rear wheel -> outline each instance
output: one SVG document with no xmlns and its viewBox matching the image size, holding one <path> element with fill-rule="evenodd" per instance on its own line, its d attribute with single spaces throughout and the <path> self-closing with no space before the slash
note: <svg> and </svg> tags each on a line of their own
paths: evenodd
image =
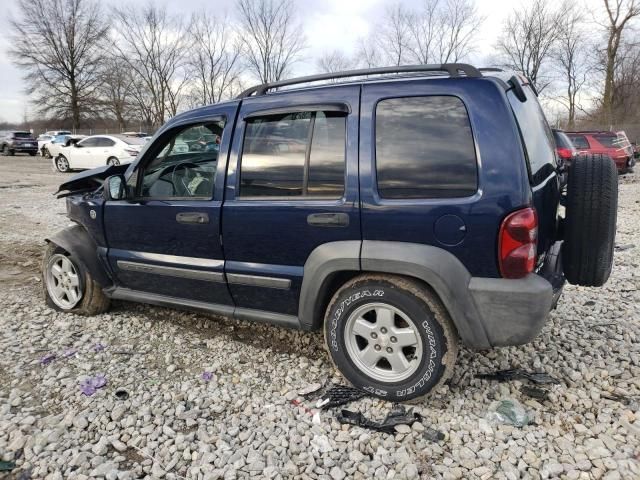
<svg viewBox="0 0 640 480">
<path fill-rule="evenodd" d="M 612 268 L 617 214 L 618 188 L 618 176 L 616 167 L 611 158 L 605 155 L 585 155 L 575 160 L 569 170 L 566 205 L 566 224 L 562 255 L 564 273 L 568 281 L 573 284 L 587 286 L 602 286 L 608 279 Z"/>
<path fill-rule="evenodd" d="M 60 155 L 56 158 L 55 163 L 57 170 L 63 173 L 67 172 L 70 170 L 68 160 L 62 155 Z"/>
<path fill-rule="evenodd" d="M 451 374 L 457 351 L 457 338 L 448 314 L 436 296 L 417 281 L 394 276 L 371 274 L 355 278 L 343 286 L 334 296 L 327 310 L 324 327 L 326 346 L 337 369 L 355 386 L 381 398 L 391 401 L 406 401 L 425 395 L 442 384 Z"/>
<path fill-rule="evenodd" d="M 115 157 L 110 157 L 107 161 L 107 165 L 114 166 L 120 165 L 120 164 L 119 160 Z"/>
<path fill-rule="evenodd" d="M 56 245 L 50 243 L 45 252 L 42 263 L 43 292 L 48 306 L 58 311 L 75 313 L 83 315 L 94 315 L 102 313 L 108 310 L 110 303 L 109 298 L 105 296 L 99 284 L 94 281 L 91 276 L 75 258 Z"/>
<path fill-rule="evenodd" d="M 29 152 L 30 157 L 31 156 L 35 156 L 37 152 Z"/>
</svg>

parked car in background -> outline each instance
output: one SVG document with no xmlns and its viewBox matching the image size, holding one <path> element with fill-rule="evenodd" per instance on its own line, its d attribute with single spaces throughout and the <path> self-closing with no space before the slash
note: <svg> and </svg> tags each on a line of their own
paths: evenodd
<svg viewBox="0 0 640 480">
<path fill-rule="evenodd" d="M 45 156 L 49 158 L 55 158 L 61 153 L 63 148 L 79 141 L 87 137 L 85 135 L 81 135 L 61 134 L 54 137 L 50 143 L 45 146 L 46 154 Z"/>
<path fill-rule="evenodd" d="M 47 151 L 46 146 L 53 140 L 54 136 L 46 133 L 38 136 L 37 140 L 38 146 L 38 154 L 39 154 L 46 157 L 47 156 Z"/>
<path fill-rule="evenodd" d="M 552 129 L 553 134 L 555 141 L 556 147 L 556 151 L 560 160 L 564 166 L 568 168 L 572 162 L 578 154 L 577 150 L 570 139 L 564 131 L 557 129 Z"/>
<path fill-rule="evenodd" d="M 130 137 L 137 137 L 142 138 L 149 137 L 149 134 L 145 132 L 125 132 L 120 135 L 122 135 Z"/>
<path fill-rule="evenodd" d="M 575 132 L 566 132 L 579 154 L 585 153 L 592 154 L 600 154 L 607 155 L 612 158 L 619 173 L 626 173 L 632 170 L 635 163 L 632 147 L 624 132 L 596 131 L 577 131 Z"/>
<path fill-rule="evenodd" d="M 392 67 L 326 74 L 255 86 L 235 99 L 177 115 L 161 128 L 132 165 L 106 166 L 75 175 L 60 186 L 58 195 L 67 197 L 67 214 L 77 224 L 49 238 L 42 265 L 44 297 L 49 308 L 92 316 L 108 310 L 110 298 L 179 307 L 309 330 L 324 329 L 325 344 L 335 365 L 354 386 L 389 401 L 411 400 L 438 388 L 451 376 L 459 341 L 474 349 L 524 344 L 537 337 L 560 296 L 565 280 L 578 285 L 601 286 L 608 280 L 613 260 L 618 179 L 612 160 L 592 157 L 577 158 L 569 168 L 566 194 L 562 191 L 553 136 L 530 81 L 512 72 L 484 71 L 462 64 Z M 308 86 L 310 81 L 331 81 L 323 85 Z"/>
<path fill-rule="evenodd" d="M 11 156 L 17 153 L 26 153 L 34 157 L 38 151 L 38 142 L 29 131 L 7 131 L 0 133 L 0 150 L 3 155 Z"/>
<path fill-rule="evenodd" d="M 122 135 L 97 135 L 84 138 L 78 142 L 74 142 L 61 148 L 60 152 L 53 159 L 53 163 L 56 169 L 61 172 L 77 169 L 89 169 L 106 165 L 117 165 L 129 163 L 134 160 L 146 142 L 142 139 L 137 137 L 129 137 Z"/>
</svg>

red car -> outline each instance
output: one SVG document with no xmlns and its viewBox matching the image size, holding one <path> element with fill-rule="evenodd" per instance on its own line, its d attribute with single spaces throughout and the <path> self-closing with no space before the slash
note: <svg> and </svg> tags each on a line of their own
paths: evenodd
<svg viewBox="0 0 640 480">
<path fill-rule="evenodd" d="M 630 171 L 635 164 L 635 160 L 632 147 L 624 132 L 596 131 L 585 131 L 581 132 L 565 132 L 579 153 L 605 154 L 611 157 L 614 161 L 619 173 L 626 173 Z"/>
<path fill-rule="evenodd" d="M 564 131 L 557 129 L 552 129 L 553 134 L 556 144 L 556 151 L 561 162 L 568 167 L 578 154 L 577 150 L 570 139 Z"/>
</svg>

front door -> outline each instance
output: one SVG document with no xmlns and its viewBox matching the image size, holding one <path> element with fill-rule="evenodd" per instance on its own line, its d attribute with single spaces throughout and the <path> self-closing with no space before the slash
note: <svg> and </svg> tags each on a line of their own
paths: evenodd
<svg viewBox="0 0 640 480">
<path fill-rule="evenodd" d="M 223 233 L 227 278 L 232 296 L 238 309 L 262 310 L 291 316 L 296 316 L 305 263 L 314 249 L 326 243 L 349 240 L 360 240 L 360 223 L 358 203 L 358 132 L 359 86 L 344 86 L 284 95 L 266 95 L 244 100 L 239 114 L 229 166 L 223 215 Z"/>
<path fill-rule="evenodd" d="M 177 299 L 231 307 L 232 303 L 224 278 L 224 259 L 220 235 L 220 218 L 227 154 L 235 115 L 236 103 L 213 110 L 211 114 L 177 124 L 160 135 L 143 155 L 128 183 L 135 190 L 134 201 L 111 201 L 106 204 L 104 218 L 109 263 L 117 278 L 118 286 L 134 296 L 140 292 L 161 296 L 173 303 Z"/>
<path fill-rule="evenodd" d="M 87 168 L 94 168 L 93 159 L 95 155 L 95 151 L 98 146 L 98 137 L 89 137 L 79 142 L 74 146 L 69 146 L 69 162 L 71 168 L 78 168 L 82 169 Z"/>
</svg>

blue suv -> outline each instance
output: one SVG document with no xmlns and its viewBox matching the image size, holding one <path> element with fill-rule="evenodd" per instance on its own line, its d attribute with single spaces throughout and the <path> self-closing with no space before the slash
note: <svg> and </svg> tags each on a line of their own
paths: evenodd
<svg viewBox="0 0 640 480">
<path fill-rule="evenodd" d="M 585 156 L 573 163 L 566 175 L 558 165 L 553 137 L 531 85 L 518 74 L 460 64 L 442 64 L 366 69 L 300 78 L 252 87 L 236 99 L 182 113 L 163 125 L 131 165 L 103 167 L 74 176 L 60 187 L 59 196 L 66 196 L 68 216 L 77 224 L 49 238 L 42 268 L 46 304 L 61 311 L 90 315 L 106 312 L 112 299 L 191 309 L 307 330 L 324 329 L 327 349 L 337 368 L 353 385 L 383 399 L 403 401 L 424 395 L 449 378 L 460 342 L 473 349 L 523 344 L 538 335 L 565 282 L 596 286 L 605 283 L 611 270 L 617 205 L 617 174 L 611 160 Z"/>
</svg>

